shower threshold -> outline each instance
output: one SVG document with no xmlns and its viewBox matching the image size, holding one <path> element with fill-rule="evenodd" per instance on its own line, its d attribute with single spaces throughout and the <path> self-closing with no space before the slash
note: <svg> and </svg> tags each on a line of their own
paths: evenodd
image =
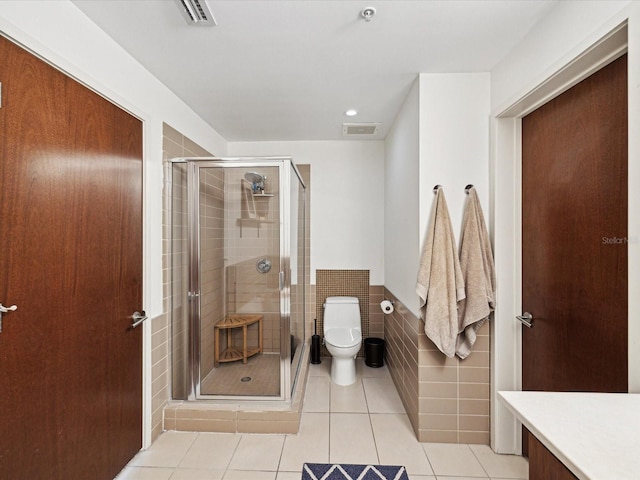
<svg viewBox="0 0 640 480">
<path fill-rule="evenodd" d="M 163 430 L 236 433 L 298 433 L 309 367 L 308 348 L 304 348 L 300 369 L 291 402 L 239 400 L 234 402 L 230 400 L 220 401 L 212 400 L 180 401 L 172 400 L 164 407 Z"/>
</svg>

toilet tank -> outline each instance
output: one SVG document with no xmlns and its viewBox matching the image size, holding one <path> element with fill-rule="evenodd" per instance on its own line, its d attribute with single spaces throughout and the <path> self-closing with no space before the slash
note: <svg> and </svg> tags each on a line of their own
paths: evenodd
<svg viewBox="0 0 640 480">
<path fill-rule="evenodd" d="M 354 328 L 361 329 L 361 319 L 360 315 L 359 302 L 357 297 L 341 296 L 334 296 L 332 297 L 327 297 L 324 304 L 323 328 L 324 332 L 332 328 Z"/>
</svg>

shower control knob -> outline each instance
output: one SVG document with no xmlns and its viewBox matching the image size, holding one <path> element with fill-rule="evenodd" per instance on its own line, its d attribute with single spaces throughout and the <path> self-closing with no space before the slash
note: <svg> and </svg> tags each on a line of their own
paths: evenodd
<svg viewBox="0 0 640 480">
<path fill-rule="evenodd" d="M 257 271 L 261 273 L 267 273 L 271 270 L 272 264 L 271 260 L 267 258 L 262 258 L 257 261 L 256 266 Z"/>
</svg>

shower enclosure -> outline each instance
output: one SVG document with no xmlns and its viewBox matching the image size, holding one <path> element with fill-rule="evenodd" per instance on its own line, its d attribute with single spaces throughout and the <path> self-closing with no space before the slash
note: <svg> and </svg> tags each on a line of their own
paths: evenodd
<svg viewBox="0 0 640 480">
<path fill-rule="evenodd" d="M 290 400 L 305 348 L 305 303 L 308 290 L 306 270 L 305 185 L 290 157 L 270 157 L 266 158 L 177 158 L 171 162 L 171 301 L 172 398 L 178 400 Z"/>
</svg>

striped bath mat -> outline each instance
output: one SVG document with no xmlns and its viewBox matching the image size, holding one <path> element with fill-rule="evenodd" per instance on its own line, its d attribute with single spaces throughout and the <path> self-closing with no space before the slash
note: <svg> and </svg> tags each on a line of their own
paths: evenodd
<svg viewBox="0 0 640 480">
<path fill-rule="evenodd" d="M 302 480 L 409 480 L 404 466 L 372 465 L 338 464 L 324 464 L 304 463 L 302 473 Z"/>
</svg>

